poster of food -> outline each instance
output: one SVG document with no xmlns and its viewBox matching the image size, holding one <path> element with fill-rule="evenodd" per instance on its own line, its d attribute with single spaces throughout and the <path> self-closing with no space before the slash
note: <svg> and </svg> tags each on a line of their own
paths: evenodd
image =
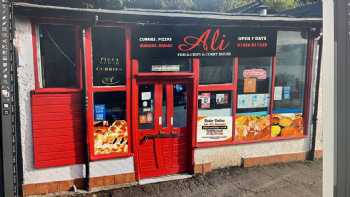
<svg viewBox="0 0 350 197">
<path fill-rule="evenodd" d="M 199 116 L 197 119 L 197 142 L 205 142 L 226 141 L 231 141 L 232 139 L 232 116 L 219 116 L 215 117 Z"/>
<path fill-rule="evenodd" d="M 107 154 L 116 153 L 127 153 L 128 151 L 128 133 L 127 122 L 124 120 L 116 120 L 112 122 L 108 121 L 95 121 L 94 124 L 94 151 L 95 155 Z"/>
<path fill-rule="evenodd" d="M 282 114 L 273 114 L 272 117 L 271 136 L 274 137 L 299 137 L 304 135 L 303 118 L 303 117 L 301 113 L 286 113 Z"/>
<path fill-rule="evenodd" d="M 245 115 L 236 115 L 235 122 L 235 140 L 238 141 L 243 141 L 260 140 L 269 139 L 270 137 L 270 116 L 268 115 L 259 115 L 251 114 L 253 115 L 247 114 L 243 114 Z"/>
</svg>

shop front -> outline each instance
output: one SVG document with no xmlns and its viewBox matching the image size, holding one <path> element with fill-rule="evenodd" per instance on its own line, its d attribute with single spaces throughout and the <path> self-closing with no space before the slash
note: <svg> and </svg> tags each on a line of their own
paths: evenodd
<svg viewBox="0 0 350 197">
<path fill-rule="evenodd" d="M 119 184 L 115 176 L 111 183 L 97 183 L 97 178 L 128 174 L 132 177 L 129 182 L 175 174 L 191 174 L 203 171 L 205 163 L 211 163 L 212 168 L 237 165 L 244 156 L 262 156 L 264 151 L 271 155 L 284 154 L 290 144 L 298 152 L 309 137 L 309 131 L 315 42 L 315 27 L 309 25 L 294 23 L 290 25 L 262 25 L 258 28 L 253 25 L 208 23 L 192 25 L 181 22 L 168 23 L 116 23 L 101 20 L 92 24 L 75 20 L 52 20 L 36 17 L 18 22 L 18 29 L 30 29 L 31 33 L 17 40 L 24 45 L 26 36 L 30 37 L 31 57 L 22 55 L 25 51 L 19 51 L 21 62 L 33 62 L 33 87 L 27 78 L 19 82 L 22 96 L 27 89 L 30 93 L 31 101 L 27 117 L 22 117 L 23 129 L 32 134 L 31 142 L 23 141 L 32 146 L 32 157 L 25 164 L 29 170 L 25 175 L 25 183 L 39 182 L 32 175 L 41 170 L 47 171 L 84 166 L 85 172 L 80 178 L 88 179 L 89 187 Z M 233 159 L 222 166 L 218 160 Z M 29 105 L 24 99 L 21 106 Z M 29 119 L 32 125 L 26 125 Z"/>
</svg>

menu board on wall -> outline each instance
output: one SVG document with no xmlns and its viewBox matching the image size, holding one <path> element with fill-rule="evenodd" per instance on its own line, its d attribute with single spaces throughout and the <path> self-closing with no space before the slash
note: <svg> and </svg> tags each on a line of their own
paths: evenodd
<svg viewBox="0 0 350 197">
<path fill-rule="evenodd" d="M 125 36 L 124 30 L 117 28 L 107 28 L 99 27 L 93 29 L 92 33 L 93 37 L 92 41 L 93 66 L 93 82 L 94 86 L 111 86 L 124 85 L 125 83 L 126 72 L 125 71 Z"/>
<path fill-rule="evenodd" d="M 207 142 L 224 141 L 228 141 L 232 139 L 232 116 L 223 116 L 213 117 L 199 116 L 197 119 L 197 142 Z"/>
<path fill-rule="evenodd" d="M 164 58 L 187 57 L 219 57 L 248 56 L 252 56 L 256 57 L 261 56 L 273 56 L 276 52 L 276 43 L 277 35 L 276 31 L 266 30 L 260 28 L 259 30 L 245 28 L 209 26 L 203 26 L 151 25 L 147 25 L 145 26 L 136 26 L 133 30 L 133 44 L 132 53 L 138 58 Z"/>
</svg>

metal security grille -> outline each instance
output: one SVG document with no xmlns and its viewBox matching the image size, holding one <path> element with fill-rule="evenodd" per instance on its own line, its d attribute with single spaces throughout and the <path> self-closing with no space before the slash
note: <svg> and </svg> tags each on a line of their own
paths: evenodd
<svg viewBox="0 0 350 197">
<path fill-rule="evenodd" d="M 13 28 L 12 17 L 12 9 L 11 0 L 0 0 L 1 6 L 0 21 L 1 19 L 0 28 L 0 73 L 1 95 L 1 140 L 0 145 L 2 166 L 0 164 L 1 170 L 2 186 L 0 196 L 4 196 L 8 197 L 15 196 L 19 196 L 18 183 L 18 172 L 17 163 L 18 159 L 17 154 L 17 139 L 16 102 L 16 94 L 15 73 L 14 52 L 12 42 L 13 37 L 11 32 Z"/>
</svg>

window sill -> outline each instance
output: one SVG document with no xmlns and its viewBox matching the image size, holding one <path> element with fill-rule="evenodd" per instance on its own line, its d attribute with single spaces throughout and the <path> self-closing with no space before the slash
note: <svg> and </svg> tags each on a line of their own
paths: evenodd
<svg viewBox="0 0 350 197">
<path fill-rule="evenodd" d="M 123 154 L 111 153 L 113 154 L 99 155 L 91 155 L 90 158 L 91 161 L 105 160 L 112 159 L 124 158 L 133 156 L 133 153 L 121 153 Z"/>
<path fill-rule="evenodd" d="M 245 144 L 262 143 L 278 141 L 289 140 L 294 140 L 303 139 L 308 137 L 305 133 L 303 136 L 299 136 L 283 137 L 277 137 L 269 139 L 264 140 L 260 140 L 242 141 L 233 141 L 227 142 L 229 141 L 217 142 L 201 142 L 196 144 L 195 147 L 196 148 L 205 148 L 222 146 L 239 145 Z"/>
<path fill-rule="evenodd" d="M 32 94 L 42 94 L 53 93 L 51 94 L 60 93 L 77 93 L 82 92 L 82 89 L 78 88 L 39 88 L 41 89 L 36 89 L 32 91 Z"/>
</svg>

